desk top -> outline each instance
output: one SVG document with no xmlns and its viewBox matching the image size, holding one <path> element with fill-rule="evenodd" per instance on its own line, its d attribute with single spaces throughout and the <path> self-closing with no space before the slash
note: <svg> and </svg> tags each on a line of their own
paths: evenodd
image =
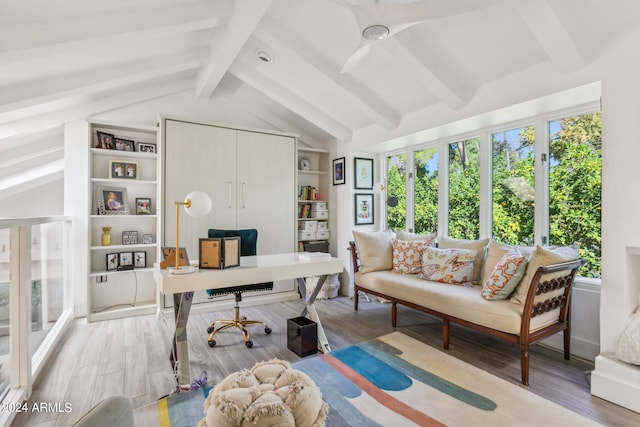
<svg viewBox="0 0 640 427">
<path fill-rule="evenodd" d="M 154 276 L 159 291 L 163 294 L 170 294 L 219 288 L 272 281 L 339 273 L 343 271 L 343 260 L 338 258 L 326 258 L 307 261 L 298 259 L 298 253 L 262 255 L 241 257 L 240 266 L 221 270 L 215 269 L 202 269 L 190 274 L 172 275 L 166 270 L 161 270 L 157 265 L 154 270 Z"/>
</svg>

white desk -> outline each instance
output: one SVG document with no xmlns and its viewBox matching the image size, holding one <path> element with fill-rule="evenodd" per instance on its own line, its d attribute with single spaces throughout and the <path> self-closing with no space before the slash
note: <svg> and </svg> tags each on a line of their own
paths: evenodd
<svg viewBox="0 0 640 427">
<path fill-rule="evenodd" d="M 192 274 L 172 275 L 156 266 L 154 274 L 159 292 L 166 295 L 173 294 L 174 304 L 175 326 L 173 351 L 170 357 L 180 385 L 190 383 L 188 344 L 186 328 L 194 292 L 197 291 L 281 280 L 296 279 L 301 295 L 306 298 L 306 290 L 304 277 L 320 276 L 315 289 L 305 303 L 301 316 L 308 316 L 318 324 L 318 338 L 320 349 L 324 352 L 330 352 L 330 347 L 313 303 L 328 275 L 343 272 L 343 261 L 335 257 L 309 261 L 300 261 L 296 253 L 241 257 L 240 266 L 221 270 L 199 270 Z M 206 339 L 204 331 L 202 337 Z"/>
</svg>

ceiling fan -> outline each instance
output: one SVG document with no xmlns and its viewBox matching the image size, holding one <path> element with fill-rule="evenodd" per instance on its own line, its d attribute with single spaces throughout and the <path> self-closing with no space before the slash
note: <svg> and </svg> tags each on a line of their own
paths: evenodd
<svg viewBox="0 0 640 427">
<path fill-rule="evenodd" d="M 337 3 L 350 8 L 357 22 L 361 36 L 360 44 L 342 66 L 341 73 L 353 71 L 369 53 L 374 45 L 399 33 L 413 26 L 427 21 L 468 12 L 481 8 L 487 7 L 487 3 L 477 0 L 424 0 L 392 2 L 377 0 L 370 2 L 354 4 L 333 0 Z"/>
</svg>

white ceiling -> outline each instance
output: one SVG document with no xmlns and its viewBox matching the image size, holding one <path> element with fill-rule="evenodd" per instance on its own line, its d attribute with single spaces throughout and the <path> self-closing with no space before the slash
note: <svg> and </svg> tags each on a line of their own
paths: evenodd
<svg viewBox="0 0 640 427">
<path fill-rule="evenodd" d="M 213 120 L 234 120 L 245 115 L 247 124 L 299 133 L 303 142 L 313 145 L 335 140 L 341 143 L 369 140 L 379 143 L 416 130 L 418 126 L 430 127 L 472 114 L 475 99 L 491 91 L 532 74 L 553 89 L 555 81 L 589 83 L 580 73 L 640 24 L 640 0 L 424 0 L 420 1 L 320 0 L 115 0 L 105 1 L 69 0 L 0 1 L 0 142 L 53 128 L 71 120 L 116 111 L 134 112 L 138 105 L 155 106 L 158 114 L 171 109 L 172 102 L 189 103 L 192 110 L 220 112 Z M 412 24 L 384 40 L 368 44 L 369 52 L 356 62 L 347 61 L 363 42 L 360 28 L 365 22 L 392 25 L 400 23 Z M 274 60 L 267 64 L 257 57 L 259 49 L 269 53 Z M 527 97 L 527 88 L 523 86 L 521 98 Z"/>
</svg>

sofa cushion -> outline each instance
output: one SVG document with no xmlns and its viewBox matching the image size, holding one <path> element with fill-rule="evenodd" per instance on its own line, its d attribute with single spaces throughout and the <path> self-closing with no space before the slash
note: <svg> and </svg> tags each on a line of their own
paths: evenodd
<svg viewBox="0 0 640 427">
<path fill-rule="evenodd" d="M 576 260 L 579 258 L 578 246 L 575 245 L 547 248 L 537 245 L 529 260 L 525 275 L 516 289 L 510 301 L 517 304 L 524 304 L 531 282 L 539 267 Z M 544 280 L 549 280 L 555 277 L 559 277 L 568 273 L 566 272 L 558 272 L 544 276 Z M 544 298 L 550 298 L 552 294 L 546 294 Z"/>
<path fill-rule="evenodd" d="M 474 262 L 473 274 L 471 280 L 475 284 L 479 284 L 480 282 L 482 267 L 484 260 L 486 248 L 489 242 L 489 238 L 477 240 L 456 239 L 445 236 L 439 236 L 437 240 L 438 242 L 438 247 L 443 249 L 456 248 L 472 250 L 476 251 L 476 258 Z"/>
<path fill-rule="evenodd" d="M 487 300 L 498 300 L 507 299 L 522 279 L 525 273 L 527 264 L 526 257 L 519 252 L 518 249 L 514 248 L 504 254 L 494 267 L 483 284 L 482 293 L 482 297 Z"/>
<path fill-rule="evenodd" d="M 398 231 L 396 234 L 396 238 L 401 240 L 410 241 L 423 241 L 429 246 L 435 246 L 436 233 L 430 234 L 418 234 L 405 231 Z"/>
<path fill-rule="evenodd" d="M 515 246 L 504 244 L 491 240 L 488 245 L 482 269 L 481 278 L 481 283 L 483 284 L 488 280 L 489 276 L 493 271 L 495 267 L 504 255 L 506 253 L 516 248 L 522 255 L 526 257 L 527 263 L 535 249 L 535 246 Z"/>
<path fill-rule="evenodd" d="M 455 284 L 467 284 L 471 282 L 474 269 L 474 262 L 477 252 L 473 250 L 453 248 L 451 249 L 443 249 L 426 247 L 422 253 L 422 266 L 420 272 L 420 278 L 444 283 Z"/>
<path fill-rule="evenodd" d="M 352 230 L 361 263 L 360 270 L 364 273 L 381 270 L 392 270 L 392 243 L 393 235 L 390 231 L 374 232 L 367 232 Z"/>
<path fill-rule="evenodd" d="M 463 319 L 473 323 L 508 333 L 516 334 L 520 332 L 523 305 L 511 304 L 509 300 L 487 301 L 480 296 L 481 286 L 453 286 L 438 282 L 424 280 L 415 275 L 397 274 L 388 270 L 364 274 L 360 272 L 355 274 L 355 280 L 358 285 L 366 289 L 403 301 L 415 304 L 441 313 Z M 531 319 L 530 330 L 532 331 L 557 321 L 558 313 L 557 309 L 535 317 Z"/>
<path fill-rule="evenodd" d="M 394 239 L 392 245 L 392 271 L 403 274 L 415 274 L 420 272 L 422 260 L 422 253 L 427 244 L 423 241 L 409 241 Z"/>
</svg>

